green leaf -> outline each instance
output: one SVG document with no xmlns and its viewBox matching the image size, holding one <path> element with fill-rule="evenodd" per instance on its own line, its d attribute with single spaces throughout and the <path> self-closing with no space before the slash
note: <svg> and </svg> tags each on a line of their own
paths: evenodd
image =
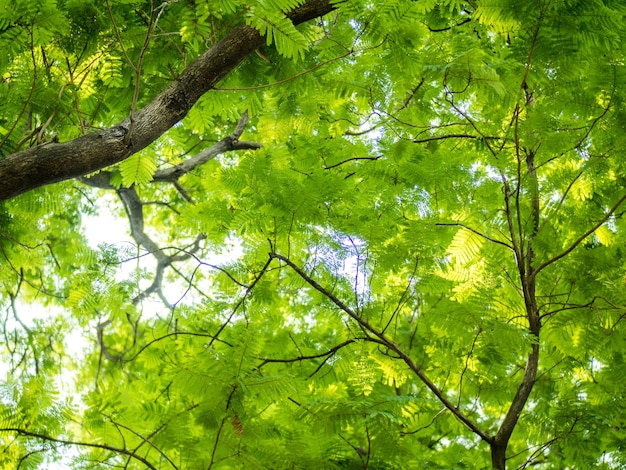
<svg viewBox="0 0 626 470">
<path fill-rule="evenodd" d="M 294 27 L 293 23 L 283 14 L 261 9 L 254 9 L 248 15 L 246 19 L 248 24 L 259 31 L 266 39 L 267 46 L 274 44 L 278 52 L 283 56 L 287 58 L 302 59 L 308 47 L 308 42 L 304 35 Z"/>
<path fill-rule="evenodd" d="M 122 185 L 126 187 L 145 184 L 151 181 L 155 171 L 156 171 L 156 163 L 154 159 L 144 153 L 136 153 L 120 163 L 120 172 L 122 180 Z"/>
</svg>

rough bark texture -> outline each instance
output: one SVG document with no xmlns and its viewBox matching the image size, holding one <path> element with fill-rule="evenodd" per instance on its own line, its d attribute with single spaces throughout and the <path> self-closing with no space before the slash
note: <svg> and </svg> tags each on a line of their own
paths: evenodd
<svg viewBox="0 0 626 470">
<path fill-rule="evenodd" d="M 130 127 L 130 117 L 111 128 L 62 143 L 49 143 L 10 155 L 0 161 L 0 201 L 6 200 L 35 188 L 88 174 L 119 162 L 149 145 L 185 116 L 200 97 L 208 91 L 252 52 L 265 43 L 265 39 L 256 30 L 244 24 L 236 28 L 187 67 L 183 73 L 148 104 L 133 115 L 132 133 L 129 139 L 125 137 Z M 296 25 L 328 13 L 335 8 L 328 0 L 308 0 L 287 15 Z"/>
</svg>

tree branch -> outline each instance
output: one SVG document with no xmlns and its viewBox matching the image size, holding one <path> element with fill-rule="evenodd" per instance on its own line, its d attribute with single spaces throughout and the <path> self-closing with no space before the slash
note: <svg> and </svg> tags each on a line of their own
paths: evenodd
<svg viewBox="0 0 626 470">
<path fill-rule="evenodd" d="M 338 163 L 328 166 L 326 166 L 322 167 L 326 170 L 332 169 L 340 166 L 346 163 L 353 161 L 367 160 L 374 161 L 378 160 L 382 158 L 382 154 L 378 156 L 374 157 L 355 157 L 349 158 Z"/>
<path fill-rule="evenodd" d="M 534 278 L 545 268 L 566 256 L 571 252 L 589 236 L 595 232 L 600 226 L 604 224 L 626 199 L 626 194 L 620 198 L 598 222 L 580 236 L 564 251 L 539 265 L 530 275 L 530 277 Z"/>
<path fill-rule="evenodd" d="M 347 340 L 322 353 L 311 355 L 301 355 L 297 357 L 288 359 L 257 358 L 263 362 L 256 368 L 259 369 L 269 363 L 285 363 L 283 364 L 298 362 L 315 359 L 324 358 L 323 360 L 309 377 L 314 376 L 323 366 L 331 358 L 342 348 L 359 340 L 365 340 L 368 338 L 356 338 Z"/>
<path fill-rule="evenodd" d="M 179 121 L 183 119 L 195 103 L 250 54 L 265 43 L 265 38 L 256 30 L 245 24 L 241 24 L 189 65 L 180 76 L 143 108 L 133 113 L 132 137 L 125 143 L 130 126 L 129 118 L 112 127 L 62 143 L 51 142 L 10 155 L 0 161 L 0 201 L 6 200 L 38 187 L 86 175 L 117 163 L 148 146 Z M 337 7 L 328 0 L 308 0 L 287 15 L 295 25 L 329 13 Z"/>
<path fill-rule="evenodd" d="M 380 344 L 395 353 L 418 377 L 433 393 L 446 408 L 451 411 L 455 417 L 486 442 L 490 444 L 493 442 L 493 438 L 484 431 L 473 421 L 467 416 L 446 397 L 443 391 L 434 384 L 424 372 L 421 367 L 416 364 L 413 359 L 381 331 L 376 328 L 355 312 L 332 293 L 319 284 L 289 259 L 277 253 L 270 253 L 270 259 L 276 259 L 283 262 L 293 270 L 312 287 L 331 301 L 345 313 L 358 323 L 364 331 L 366 331 L 374 336 L 368 340 Z"/>
<path fill-rule="evenodd" d="M 250 285 L 246 289 L 245 293 L 243 295 L 233 308 L 230 315 L 226 320 L 220 327 L 211 340 L 209 344 L 210 347 L 215 341 L 219 340 L 219 336 L 226 327 L 230 322 L 235 314 L 250 294 L 252 290 L 261 279 L 267 271 L 272 260 L 270 257 Z"/>
<path fill-rule="evenodd" d="M 142 441 L 133 451 L 136 452 L 145 444 L 147 444 L 162 456 L 173 468 L 177 470 L 178 466 L 172 461 L 170 457 L 156 445 L 151 441 L 152 438 L 163 430 L 167 426 L 167 422 L 163 423 L 147 436 L 144 436 L 130 427 L 118 422 L 111 416 L 105 415 L 115 426 L 124 429 L 128 431 L 137 437 Z"/>
<path fill-rule="evenodd" d="M 174 182 L 197 167 L 211 160 L 222 153 L 233 150 L 258 149 L 263 146 L 259 143 L 253 142 L 239 141 L 239 138 L 243 132 L 248 121 L 248 113 L 246 110 L 242 115 L 233 133 L 208 148 L 203 150 L 193 157 L 173 167 L 155 172 L 153 177 L 153 181 L 159 181 Z"/>
<path fill-rule="evenodd" d="M 157 470 L 157 467 L 151 464 L 148 460 L 132 451 L 122 448 L 118 448 L 103 444 L 92 443 L 68 440 L 55 438 L 44 434 L 28 431 L 24 429 L 8 427 L 6 428 L 0 428 L 0 432 L 8 432 L 17 433 L 18 435 L 36 438 L 46 441 L 67 445 L 86 447 L 97 448 L 129 456 L 142 463 L 148 468 L 152 470 Z"/>
<path fill-rule="evenodd" d="M 332 356 L 340 349 L 350 344 L 354 343 L 357 339 L 349 339 L 333 347 L 327 351 L 318 354 L 310 355 L 302 355 L 294 358 L 286 359 L 261 358 L 257 358 L 263 362 L 256 368 L 260 368 L 269 363 L 287 363 L 300 362 L 304 360 L 316 359 L 328 356 Z"/>
<path fill-rule="evenodd" d="M 436 223 L 435 226 L 458 226 L 464 228 L 469 231 L 481 237 L 490 242 L 504 246 L 510 250 L 515 251 L 513 247 L 509 244 L 505 242 L 492 238 L 464 224 L 460 223 Z"/>
</svg>

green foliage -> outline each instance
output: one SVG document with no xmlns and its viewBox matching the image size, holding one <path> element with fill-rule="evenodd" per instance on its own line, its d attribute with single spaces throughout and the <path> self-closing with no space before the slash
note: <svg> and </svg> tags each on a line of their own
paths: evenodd
<svg viewBox="0 0 626 470">
<path fill-rule="evenodd" d="M 135 184 L 139 185 L 147 183 L 151 180 L 156 169 L 156 163 L 151 156 L 144 153 L 137 153 L 123 161 L 120 165 L 120 172 L 123 185 L 129 187 Z"/>
<path fill-rule="evenodd" d="M 247 18 L 247 23 L 256 29 L 266 37 L 266 45 L 274 44 L 278 52 L 283 56 L 287 58 L 303 58 L 309 41 L 301 32 L 297 30 L 291 21 L 284 15 L 283 11 L 288 11 L 293 7 L 286 3 L 285 8 L 277 9 L 278 5 L 261 5 L 251 6 Z M 299 2 L 292 2 L 294 7 Z"/>
<path fill-rule="evenodd" d="M 295 27 L 286 14 L 303 2 L 291 0 L 199 2 L 9 0 L 0 13 L 0 157 L 59 138 L 63 142 L 125 120 L 131 111 L 149 102 L 194 59 L 242 22 L 266 36 L 266 45 L 246 59 L 157 142 L 91 179 L 107 175 L 99 190 L 78 180 L 34 190 L 0 205 L 0 304 L 1 308 L 0 459 L 1 468 L 49 468 L 53 463 L 78 468 L 475 468 L 489 468 L 495 441 L 537 349 L 537 372 L 506 446 L 508 468 L 624 468 L 626 337 L 625 243 L 624 47 L 626 7 L 620 1 L 338 1 L 336 12 Z M 263 148 L 221 152 L 174 180 L 158 177 L 223 141 L 233 143 L 232 131 L 246 109 L 250 119 L 239 141 L 258 142 Z M 110 212 L 116 222 L 92 228 Z"/>
</svg>

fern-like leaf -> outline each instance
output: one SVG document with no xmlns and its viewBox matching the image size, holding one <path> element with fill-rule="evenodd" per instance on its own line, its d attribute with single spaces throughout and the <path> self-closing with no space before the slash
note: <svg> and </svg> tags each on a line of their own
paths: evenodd
<svg viewBox="0 0 626 470">
<path fill-rule="evenodd" d="M 247 23 L 266 37 L 266 45 L 274 44 L 278 52 L 283 56 L 287 58 L 303 58 L 308 45 L 307 41 L 303 34 L 297 30 L 293 24 L 287 17 L 282 14 L 254 9 L 248 17 Z"/>
<path fill-rule="evenodd" d="M 464 264 L 468 263 L 473 260 L 480 250 L 484 243 L 484 239 L 472 231 L 462 228 L 455 235 L 447 250 L 448 255 L 454 258 L 457 263 Z"/>
<path fill-rule="evenodd" d="M 120 171 L 123 185 L 129 187 L 135 184 L 144 184 L 150 182 L 156 169 L 156 164 L 153 158 L 141 153 L 137 153 L 120 163 Z"/>
</svg>

